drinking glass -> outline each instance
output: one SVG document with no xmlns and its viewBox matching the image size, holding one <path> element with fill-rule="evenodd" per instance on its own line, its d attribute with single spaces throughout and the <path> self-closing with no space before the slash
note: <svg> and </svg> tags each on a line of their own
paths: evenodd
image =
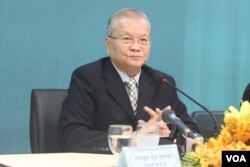
<svg viewBox="0 0 250 167">
<path fill-rule="evenodd" d="M 110 125 L 109 128 L 108 132 L 108 136 L 109 146 L 113 154 L 119 154 L 121 152 L 122 148 L 122 147 L 129 146 L 130 146 L 132 137 L 133 130 L 131 125 Z"/>
<path fill-rule="evenodd" d="M 137 125 L 136 134 L 137 146 L 157 146 L 159 143 L 160 137 L 159 126 L 155 124 L 152 124 L 146 123 L 144 124 L 139 124 Z"/>
</svg>

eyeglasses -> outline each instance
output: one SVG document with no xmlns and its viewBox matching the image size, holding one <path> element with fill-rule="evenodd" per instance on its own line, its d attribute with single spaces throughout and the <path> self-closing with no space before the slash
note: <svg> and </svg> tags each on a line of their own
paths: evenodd
<svg viewBox="0 0 250 167">
<path fill-rule="evenodd" d="M 117 40 L 120 40 L 122 44 L 124 44 L 126 46 L 131 46 L 136 40 L 136 39 L 130 36 L 125 36 L 119 37 L 111 36 L 112 35 L 108 36 L 109 38 Z M 151 40 L 147 37 L 141 37 L 143 38 L 139 38 L 137 41 L 138 45 L 142 47 L 147 47 L 149 45 L 150 41 Z"/>
</svg>

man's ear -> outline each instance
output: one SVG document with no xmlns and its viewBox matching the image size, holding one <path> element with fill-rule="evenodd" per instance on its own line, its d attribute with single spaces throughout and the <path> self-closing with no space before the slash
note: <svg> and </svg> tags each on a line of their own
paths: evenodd
<svg viewBox="0 0 250 167">
<path fill-rule="evenodd" d="M 110 46 L 110 38 L 106 37 L 105 40 L 105 44 L 107 51 L 109 50 Z"/>
</svg>

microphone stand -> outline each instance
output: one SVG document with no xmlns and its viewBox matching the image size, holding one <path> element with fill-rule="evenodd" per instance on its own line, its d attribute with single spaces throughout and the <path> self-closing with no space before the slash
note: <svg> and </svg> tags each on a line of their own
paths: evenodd
<svg viewBox="0 0 250 167">
<path fill-rule="evenodd" d="M 177 129 L 176 125 L 173 126 L 172 124 L 172 128 L 171 131 L 169 135 L 169 139 L 173 142 L 174 139 L 176 138 L 178 129 Z"/>
<path fill-rule="evenodd" d="M 182 134 L 176 126 L 175 124 L 174 127 L 173 125 L 171 131 L 169 135 L 169 138 L 172 142 L 175 138 L 176 140 L 176 142 L 178 150 L 180 157 L 183 157 L 184 156 L 186 151 L 185 152 L 185 147 L 184 142 L 185 144 L 184 137 L 183 139 Z"/>
<path fill-rule="evenodd" d="M 181 90 L 179 89 L 174 85 L 167 80 L 166 79 L 162 79 L 162 82 L 167 84 L 174 88 L 179 92 L 185 96 L 190 100 L 200 107 L 210 115 L 213 121 L 214 127 L 214 136 L 218 136 L 218 128 L 217 121 L 215 117 L 212 112 L 208 110 L 205 106 L 202 105 L 191 97 Z"/>
</svg>

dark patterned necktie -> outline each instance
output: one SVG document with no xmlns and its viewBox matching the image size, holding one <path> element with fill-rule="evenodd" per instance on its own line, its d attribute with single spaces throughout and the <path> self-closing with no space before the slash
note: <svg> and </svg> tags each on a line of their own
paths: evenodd
<svg viewBox="0 0 250 167">
<path fill-rule="evenodd" d="M 125 83 L 128 89 L 128 93 L 132 107 L 135 115 L 136 115 L 137 101 L 137 92 L 136 94 L 137 89 L 136 82 L 134 78 L 130 78 L 129 81 L 125 81 Z"/>
</svg>

